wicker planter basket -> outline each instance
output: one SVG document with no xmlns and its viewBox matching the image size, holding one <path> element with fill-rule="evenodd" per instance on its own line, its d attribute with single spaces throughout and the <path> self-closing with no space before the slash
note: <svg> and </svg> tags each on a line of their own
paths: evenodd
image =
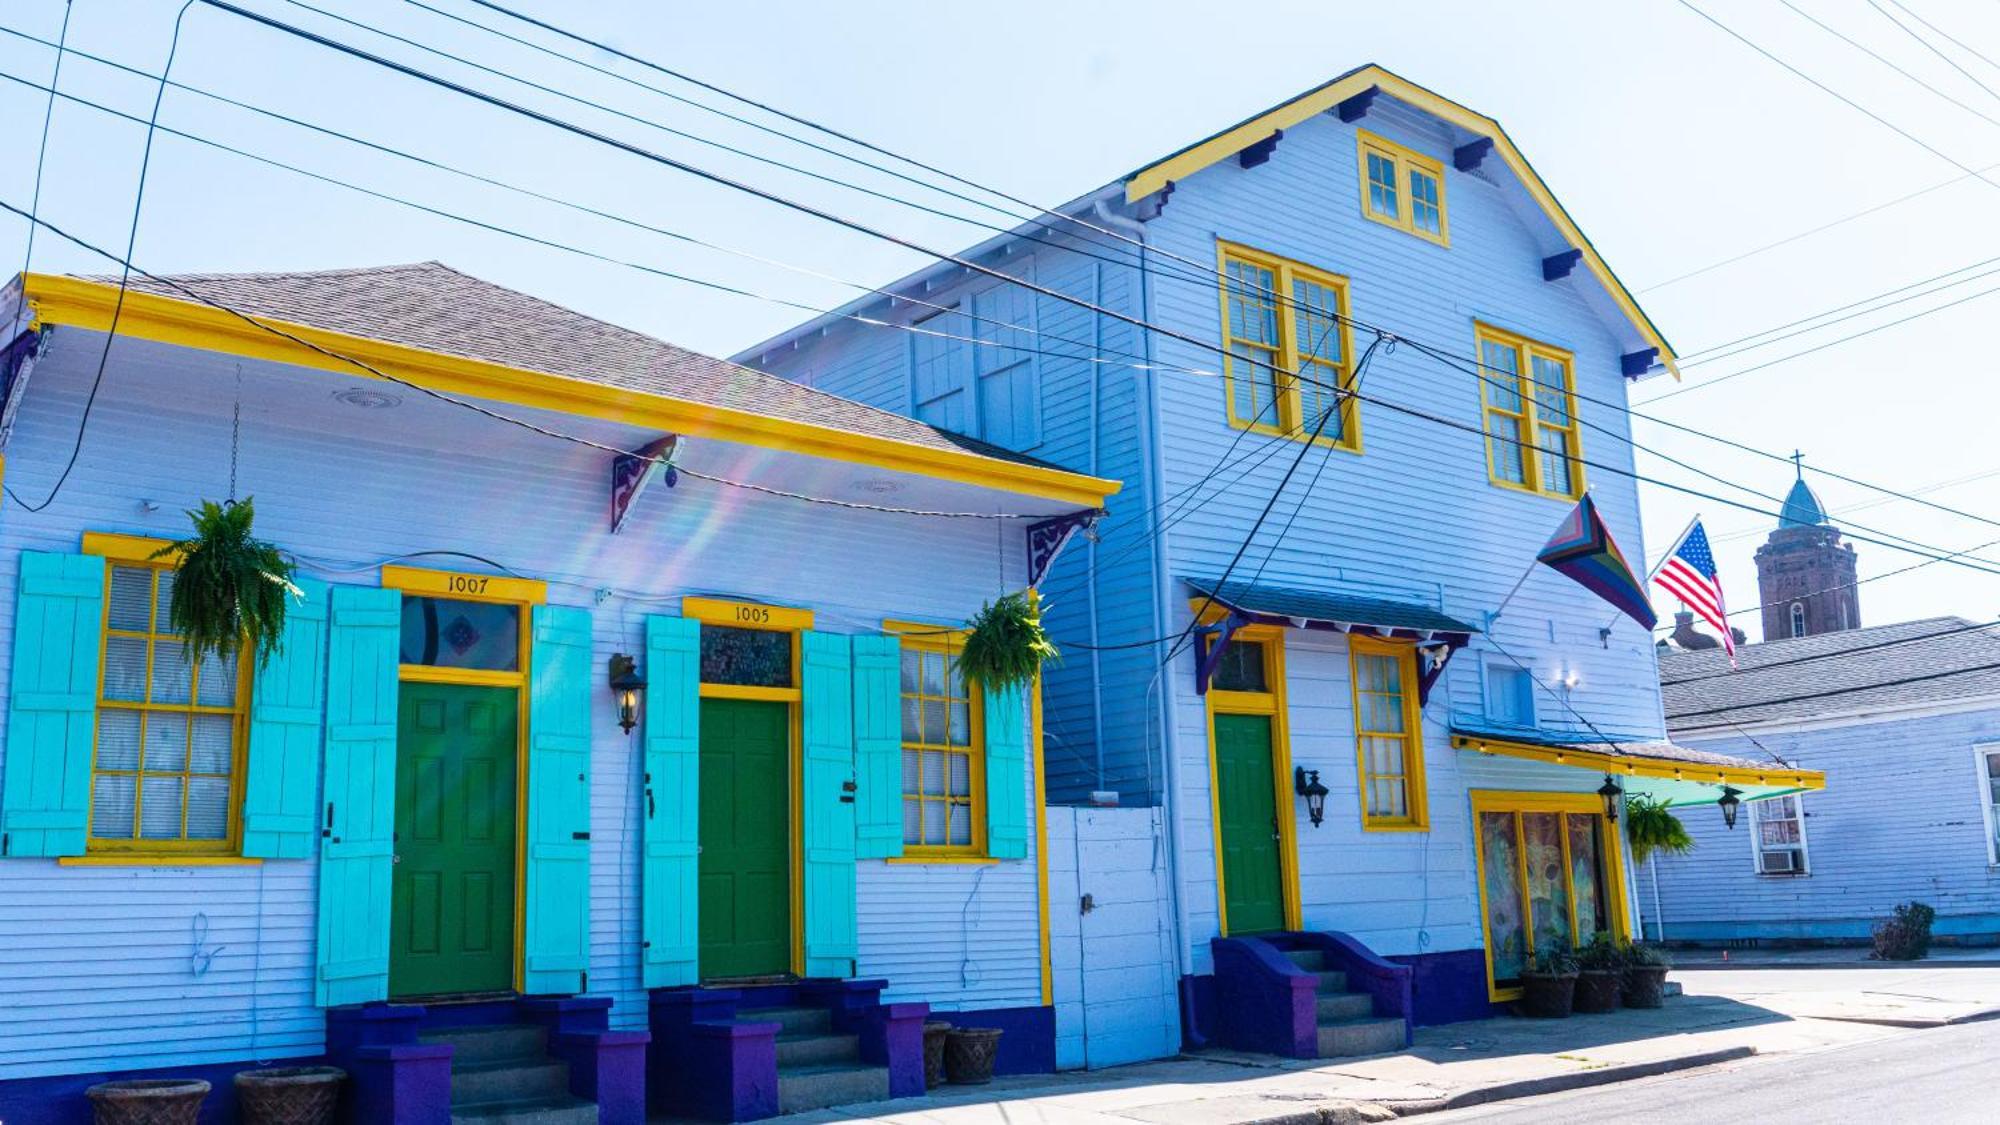
<svg viewBox="0 0 2000 1125">
<path fill-rule="evenodd" d="M 204 1080 L 176 1079 L 114 1080 L 92 1086 L 85 1092 L 93 1106 L 96 1125 L 196 1125 L 201 1105 L 212 1085 Z"/>
<path fill-rule="evenodd" d="M 923 1050 L 925 1083 L 927 1090 L 945 1083 L 945 1056 L 947 1037 L 953 1026 L 948 1022 L 928 1021 L 923 1024 Z"/>
<path fill-rule="evenodd" d="M 245 1125 L 332 1125 L 341 1085 L 347 1077 L 345 1070 L 330 1066 L 303 1066 L 242 1071 L 235 1076 L 234 1083 Z"/>
<path fill-rule="evenodd" d="M 1650 1009 L 1662 1008 L 1664 999 L 1664 985 L 1668 970 L 1665 966 L 1651 967 L 1633 966 L 1625 971 L 1622 994 L 1623 1003 L 1629 1008 Z"/>
<path fill-rule="evenodd" d="M 984 1084 L 991 1081 L 1002 1029 L 990 1028 L 953 1028 L 946 1037 L 944 1062 L 947 1078 L 952 1084 Z"/>
<path fill-rule="evenodd" d="M 1517 1006 L 1522 1015 L 1537 1018 L 1565 1018 L 1571 1015 L 1578 976 L 1574 973 L 1555 975 L 1522 973 L 1523 994 Z"/>
<path fill-rule="evenodd" d="M 1578 1013 L 1598 1014 L 1611 1012 L 1617 1009 L 1624 975 L 1618 970 L 1583 970 L 1578 977 L 1574 993 L 1573 1010 Z"/>
</svg>

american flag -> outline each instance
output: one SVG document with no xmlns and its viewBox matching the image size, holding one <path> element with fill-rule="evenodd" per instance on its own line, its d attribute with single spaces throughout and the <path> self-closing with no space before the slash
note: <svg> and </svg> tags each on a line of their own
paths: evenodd
<svg viewBox="0 0 2000 1125">
<path fill-rule="evenodd" d="M 1732 664 L 1735 660 L 1735 642 L 1728 623 L 1724 596 L 1710 544 L 1704 528 L 1697 517 L 1673 551 L 1658 567 L 1652 580 L 1670 593 L 1717 632 Z"/>
</svg>

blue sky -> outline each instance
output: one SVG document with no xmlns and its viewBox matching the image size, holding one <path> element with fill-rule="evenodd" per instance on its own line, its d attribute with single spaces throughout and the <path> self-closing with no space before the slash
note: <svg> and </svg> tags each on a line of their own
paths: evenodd
<svg viewBox="0 0 2000 1125">
<path fill-rule="evenodd" d="M 2000 162 L 2000 68 L 1968 51 L 2000 59 L 2000 6 L 1942 0 L 1793 0 L 1802 9 L 1935 88 L 1928 90 L 1774 0 L 1695 0 L 1738 31 L 1918 139 L 1910 139 L 1765 59 L 1674 0 L 1420 4 L 1023 1 L 1009 4 L 517 2 L 525 10 L 1032 200 L 1057 203 L 1362 62 L 1376 61 L 1500 120 L 1684 355 L 2000 255 L 2000 169 L 1985 183 L 1964 171 Z M 2000 448 L 1988 439 L 2000 400 L 1989 330 L 2000 309 L 1993 264 L 1942 279 L 1965 283 L 1741 354 L 1688 365 L 1688 387 L 1966 297 L 1963 304 L 1657 403 L 1647 413 L 1856 476 L 2000 521 Z M 198 5 L 187 16 L 174 79 L 538 191 L 810 271 L 879 283 L 923 259 L 433 90 Z M 726 355 L 806 316 L 796 308 L 714 292 L 492 233 L 167 137 L 156 143 L 135 259 L 152 271 L 320 268 L 433 258 L 688 346 Z M 313 6 L 477 60 L 500 76 L 438 59 L 282 0 L 242 0 L 248 6 L 944 248 L 987 233 L 670 135 L 673 129 L 851 179 L 855 170 L 649 92 L 485 36 L 402 0 L 308 0 Z M 529 200 L 168 90 L 161 123 L 554 242 L 825 308 L 855 295 L 843 286 Z M 57 102 L 42 193 L 46 217 L 104 245 L 123 247 L 144 130 L 86 107 Z M 1997 576 L 1940 563 L 1863 587 L 1863 617 L 1874 624 L 1934 614 L 2000 616 Z M 1755 604 L 1752 552 L 1769 519 L 1660 488 L 1644 490 L 1647 547 L 1658 551 L 1697 510 L 1705 514 L 1736 606 Z M 70 45 L 157 74 L 179 4 L 161 0 L 75 0 Z M 1954 551 L 2000 538 L 2000 528 L 1814 478 L 1837 518 Z M 46 95 L 0 79 L 0 199 L 26 204 Z M 1781 496 L 1790 467 L 1641 421 L 1640 443 L 1726 479 Z M 72 56 L 61 75 L 64 91 L 144 117 L 153 84 Z M 53 41 L 64 14 L 62 0 L 8 0 L 0 26 Z M 0 34 L 0 72 L 46 84 L 53 51 Z M 103 271 L 106 265 L 44 233 L 35 241 L 35 269 Z M 1640 471 L 1775 509 L 1643 452 Z M 1936 185 L 1923 195 L 1689 278 L 1689 273 Z M 1922 561 L 1890 547 L 1859 545 L 1863 576 Z M 25 224 L 0 222 L 0 261 L 10 273 L 23 259 Z M 557 87 L 631 116 L 581 107 L 509 79 Z M 1889 20 L 1892 13 L 1952 55 L 1962 74 Z M 423 0 L 432 7 L 500 22 L 462 0 Z M 1640 402 L 1674 389 L 1658 379 L 1637 389 Z M 912 197 L 909 186 L 873 176 L 870 186 Z M 1963 42 L 1955 48 L 1908 12 Z"/>
</svg>

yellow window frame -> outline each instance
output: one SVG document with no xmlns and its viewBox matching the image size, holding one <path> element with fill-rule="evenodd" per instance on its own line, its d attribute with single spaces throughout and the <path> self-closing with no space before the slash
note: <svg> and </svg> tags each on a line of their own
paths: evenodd
<svg viewBox="0 0 2000 1125">
<path fill-rule="evenodd" d="M 1324 375 L 1305 376 L 1305 365 L 1334 369 L 1332 383 L 1343 391 L 1352 391 L 1356 374 L 1348 278 L 1234 242 L 1218 240 L 1218 263 L 1225 408 L 1231 427 L 1306 441 L 1319 419 L 1305 417 L 1305 379 L 1314 379 L 1316 397 L 1334 393 Z M 1277 348 L 1233 336 L 1232 293 L 1228 270 L 1232 263 L 1270 271 L 1274 277 L 1273 295 L 1265 298 L 1275 305 Z M 1299 282 L 1330 290 L 1338 300 L 1332 330 L 1338 333 L 1341 360 L 1334 364 L 1318 356 L 1324 341 L 1317 341 L 1313 356 L 1302 355 L 1298 342 L 1299 303 L 1294 289 Z M 1236 379 L 1258 377 L 1255 368 L 1239 375 L 1235 347 L 1248 347 L 1272 356 L 1278 419 L 1264 422 L 1262 413 L 1249 419 L 1237 413 Z M 1340 437 L 1311 437 L 1313 443 L 1357 453 L 1362 449 L 1360 419 L 1354 398 L 1340 400 Z"/>
<path fill-rule="evenodd" d="M 963 753 L 967 760 L 969 790 L 967 798 L 970 826 L 970 844 L 912 844 L 904 840 L 902 860 L 910 862 L 946 862 L 981 863 L 989 861 L 987 851 L 983 695 L 977 688 L 967 687 L 968 746 L 962 751 L 955 747 L 900 741 L 901 751 Z M 967 635 L 964 630 L 942 625 L 900 620 L 884 620 L 884 631 L 897 635 L 902 649 L 944 654 L 946 661 L 946 721 L 948 742 L 950 687 L 955 677 L 953 662 Z M 930 798 L 905 791 L 899 794 L 899 808 L 914 797 L 921 805 Z M 915 697 L 921 700 L 941 698 L 924 695 L 920 690 Z M 899 684 L 899 723 L 900 701 L 908 695 Z M 959 803 L 946 796 L 948 826 L 950 804 Z"/>
<path fill-rule="evenodd" d="M 153 579 L 153 618 L 146 633 L 111 628 L 109 582 L 113 566 L 162 571 L 174 568 L 178 555 L 154 556 L 173 544 L 167 540 L 130 534 L 90 532 L 82 536 L 83 553 L 105 559 L 106 590 L 100 628 L 98 684 L 94 710 L 129 710 L 145 715 L 156 713 L 229 715 L 233 717 L 230 779 L 225 836 L 216 840 L 98 838 L 86 827 L 86 857 L 136 863 L 214 862 L 240 856 L 251 687 L 256 662 L 253 655 L 240 651 L 234 702 L 229 708 L 199 705 L 199 661 L 192 675 L 187 706 L 150 703 L 155 641 L 176 636 L 162 629 L 169 606 L 159 604 L 157 573 Z M 146 702 L 109 700 L 103 696 L 107 642 L 113 636 L 142 637 L 148 641 Z M 133 815 L 135 833 L 143 816 L 143 750 L 139 769 L 102 771 L 135 778 Z M 186 829 L 186 779 L 194 775 L 191 743 L 183 769 L 182 830 Z M 95 798 L 97 722 L 94 715 L 91 774 L 93 814 Z"/>
<path fill-rule="evenodd" d="M 1278 811 L 1280 878 L 1286 927 L 1293 931 L 1303 929 L 1297 834 L 1285 673 L 1284 629 L 1279 626 L 1256 624 L 1238 627 L 1230 640 L 1261 644 L 1266 691 L 1256 692 L 1211 689 L 1204 694 L 1211 824 L 1214 850 L 1218 934 L 1229 935 L 1225 874 L 1221 860 L 1223 854 L 1222 819 L 1215 747 L 1215 717 L 1219 714 L 1242 714 L 1270 716 L 1275 804 Z M 1204 615 L 1203 624 L 1212 623 L 1224 614 L 1212 605 Z M 1213 642 L 1205 638 L 1200 649 L 1205 657 Z M 1202 598 L 1190 603 L 1197 612 L 1202 612 Z"/>
<path fill-rule="evenodd" d="M 1408 147 L 1366 130 L 1357 129 L 1357 160 L 1360 190 L 1360 208 L 1365 218 L 1443 247 L 1449 247 L 1449 223 L 1444 164 Z M 1369 158 L 1371 154 L 1391 166 L 1398 207 L 1395 216 L 1381 214 L 1371 204 L 1371 179 Z M 1410 176 L 1414 172 L 1427 176 L 1435 184 L 1439 229 L 1435 232 L 1426 230 L 1415 223 L 1414 191 Z"/>
<path fill-rule="evenodd" d="M 1480 376 L 1482 428 L 1490 483 L 1498 487 L 1565 500 L 1580 498 L 1586 488 L 1575 393 L 1574 353 L 1483 323 L 1475 323 L 1475 363 Z M 1567 424 L 1548 421 L 1536 397 L 1535 359 L 1557 364 L 1563 372 L 1561 391 Z M 1510 377 L 1485 365 L 1485 348 L 1488 343 L 1514 351 L 1516 357 L 1515 392 L 1522 406 L 1519 411 L 1508 410 L 1494 400 L 1495 381 L 1505 381 Z M 1564 453 L 1570 464 L 1569 490 L 1551 488 L 1542 478 L 1540 437 L 1545 430 L 1562 434 Z M 1500 474 L 1495 442 L 1518 445 L 1523 463 L 1523 482 L 1509 481 Z M 1513 432 L 1504 436 L 1495 432 L 1496 417 Z"/>
<path fill-rule="evenodd" d="M 1421 708 L 1418 698 L 1418 674 L 1415 642 L 1389 640 L 1349 633 L 1350 680 L 1358 779 L 1358 807 L 1364 830 L 1374 832 L 1429 830 Z M 1363 716 L 1360 662 L 1363 656 L 1386 657 L 1397 661 L 1402 688 L 1400 702 L 1404 728 L 1402 732 L 1366 730 L 1363 726 Z M 1403 774 L 1399 776 L 1404 787 L 1407 816 L 1382 816 L 1369 813 L 1370 782 L 1386 775 L 1371 774 L 1368 764 L 1365 739 L 1401 737 L 1403 744 Z"/>
<path fill-rule="evenodd" d="M 1485 813 L 1514 814 L 1516 827 L 1516 890 L 1525 909 L 1528 903 L 1526 852 L 1520 814 L 1546 812 L 1596 816 L 1610 933 L 1617 939 L 1630 939 L 1631 927 L 1625 894 L 1626 878 L 1620 836 L 1615 823 L 1603 819 L 1603 800 L 1595 793 L 1567 793 L 1473 790 L 1471 796 L 1471 834 L 1474 845 L 1480 922 L 1482 930 L 1489 998 L 1496 1002 L 1520 999 L 1523 989 L 1498 987 L 1494 974 L 1492 955 L 1493 942 L 1486 903 L 1486 858 L 1481 841 L 1481 816 Z M 1576 933 L 1574 871 L 1567 830 L 1560 832 L 1566 897 L 1572 936 Z M 1534 927 L 1530 918 L 1523 917 L 1524 956 L 1531 964 L 1534 953 Z"/>
</svg>

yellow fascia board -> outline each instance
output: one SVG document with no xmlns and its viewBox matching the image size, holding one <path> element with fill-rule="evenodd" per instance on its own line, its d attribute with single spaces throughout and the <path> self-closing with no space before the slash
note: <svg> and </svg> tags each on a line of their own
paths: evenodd
<svg viewBox="0 0 2000 1125">
<path fill-rule="evenodd" d="M 432 390 L 692 436 L 705 437 L 963 483 L 1085 507 L 1101 507 L 1122 482 L 846 431 L 419 349 L 260 316 L 255 319 L 309 343 Z M 128 291 L 117 325 L 118 334 L 241 357 L 314 368 L 362 378 L 376 378 L 356 365 L 267 332 L 229 312 L 202 303 Z M 32 327 L 61 325 L 109 332 L 119 287 L 108 283 L 37 273 L 23 274 L 24 290 L 33 309 Z"/>
<path fill-rule="evenodd" d="M 1787 769 L 1766 770 L 1758 767 L 1725 767 L 1696 763 L 1683 763 L 1660 759 L 1638 759 L 1579 749 L 1550 747 L 1483 737 L 1453 735 L 1453 748 L 1630 776 L 1703 783 L 1775 787 L 1787 787 L 1794 790 L 1821 790 L 1826 786 L 1822 771 Z"/>
<path fill-rule="evenodd" d="M 1507 164 L 1571 247 L 1581 250 L 1584 263 L 1649 344 L 1659 350 L 1659 360 L 1677 381 L 1681 378 L 1675 352 L 1497 122 L 1373 64 L 1284 103 L 1132 174 L 1125 182 L 1126 202 L 1134 202 L 1239 152 L 1277 130 L 1291 128 L 1374 86 L 1389 96 L 1494 142 L 1494 152 Z"/>
</svg>

